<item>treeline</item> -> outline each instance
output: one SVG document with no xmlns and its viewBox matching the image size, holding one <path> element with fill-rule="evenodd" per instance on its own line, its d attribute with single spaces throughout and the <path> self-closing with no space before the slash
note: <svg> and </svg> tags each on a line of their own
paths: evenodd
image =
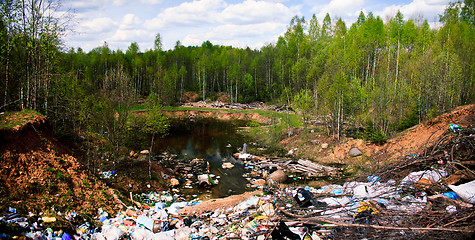
<svg viewBox="0 0 475 240">
<path fill-rule="evenodd" d="M 309 20 L 296 16 L 292 19 L 285 34 L 275 42 L 256 50 L 214 45 L 207 41 L 200 46 L 184 47 L 178 41 L 172 50 L 162 51 L 160 35 L 157 34 L 154 48 L 142 52 L 137 43 L 132 43 L 127 50 L 111 50 L 106 43 L 86 53 L 82 49 L 62 51 L 61 38 L 66 20 L 50 14 L 54 7 L 51 1 L 46 2 L 32 0 L 14 1 L 2 1 L 0 29 L 1 65 L 0 110 L 35 109 L 76 131 L 85 126 L 96 130 L 123 124 L 125 117 L 118 110 L 126 108 L 140 99 L 151 98 L 169 106 L 184 102 L 187 91 L 197 93 L 200 99 L 211 101 L 219 100 L 243 103 L 261 101 L 293 105 L 305 115 L 316 114 L 327 118 L 335 134 L 339 134 L 344 123 L 369 125 L 380 135 L 403 129 L 460 105 L 474 103 L 475 44 L 474 1 L 451 3 L 440 18 L 441 28 L 431 29 L 425 19 L 405 19 L 400 12 L 385 22 L 379 17 L 361 12 L 356 22 L 350 26 L 340 19 L 333 19 L 328 15 L 321 21 L 314 16 Z"/>
</svg>

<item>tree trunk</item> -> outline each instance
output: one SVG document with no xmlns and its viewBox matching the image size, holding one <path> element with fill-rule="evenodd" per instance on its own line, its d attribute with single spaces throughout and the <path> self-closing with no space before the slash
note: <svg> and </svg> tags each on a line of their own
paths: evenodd
<svg viewBox="0 0 475 240">
<path fill-rule="evenodd" d="M 4 101 L 4 107 L 8 106 L 7 105 L 8 97 L 8 82 L 9 78 L 8 74 L 9 62 L 9 52 L 8 50 L 7 55 L 5 70 L 5 84 Z"/>
<path fill-rule="evenodd" d="M 152 179 L 151 174 L 151 158 L 153 146 L 154 138 L 155 134 L 152 134 L 151 145 L 150 144 L 149 159 L 149 167 L 148 171 L 149 175 L 149 179 Z"/>
</svg>

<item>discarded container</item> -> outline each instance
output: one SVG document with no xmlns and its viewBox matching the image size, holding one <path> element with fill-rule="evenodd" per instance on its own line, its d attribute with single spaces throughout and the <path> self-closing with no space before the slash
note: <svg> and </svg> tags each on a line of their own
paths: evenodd
<svg viewBox="0 0 475 240">
<path fill-rule="evenodd" d="M 143 215 L 141 215 L 137 217 L 137 223 L 144 226 L 145 227 L 150 230 L 154 233 L 156 233 L 160 231 L 160 221 L 152 219 Z"/>
<path fill-rule="evenodd" d="M 456 124 L 450 124 L 449 127 L 450 130 L 455 133 L 461 130 L 463 130 L 463 129 L 460 125 Z"/>
</svg>

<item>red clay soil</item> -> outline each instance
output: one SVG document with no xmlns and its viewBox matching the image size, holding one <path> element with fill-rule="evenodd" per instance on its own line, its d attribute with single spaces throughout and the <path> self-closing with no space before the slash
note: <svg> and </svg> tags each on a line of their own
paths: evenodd
<svg viewBox="0 0 475 240">
<path fill-rule="evenodd" d="M 280 142 L 280 145 L 287 150 L 298 148 L 294 153 L 294 156 L 299 156 L 315 160 L 321 163 L 331 164 L 331 163 L 354 164 L 359 165 L 364 164 L 368 165 L 383 164 L 405 157 L 412 154 L 422 154 L 425 148 L 430 146 L 437 142 L 443 133 L 447 131 L 450 124 L 458 124 L 465 128 L 471 128 L 475 127 L 475 105 L 461 106 L 448 113 L 443 114 L 435 118 L 422 123 L 402 132 L 382 145 L 373 144 L 360 139 L 343 139 L 342 143 L 338 143 L 333 137 L 317 132 L 313 133 L 309 133 L 305 139 L 297 135 L 287 138 Z M 358 157 L 350 157 L 348 154 L 349 150 L 354 147 L 360 149 L 363 154 Z M 329 143 L 328 148 L 322 149 L 322 143 Z M 318 143 L 311 143 L 310 140 L 318 141 Z"/>
<path fill-rule="evenodd" d="M 427 121 L 413 127 L 402 132 L 395 137 L 389 140 L 383 145 L 381 149 L 374 154 L 374 157 L 385 156 L 386 159 L 391 160 L 407 156 L 413 154 L 417 154 L 421 155 L 426 148 L 435 144 L 440 138 L 444 132 L 449 131 L 449 124 L 457 124 L 467 129 L 475 127 L 475 105 L 471 105 L 461 106 L 448 113 L 443 114 L 440 116 Z"/>
<path fill-rule="evenodd" d="M 49 123 L 45 117 L 38 116 L 25 124 L 8 129 L 0 129 L 0 163 L 2 167 L 0 171 L 0 212 L 5 212 L 8 207 L 13 207 L 23 212 L 30 212 L 38 214 L 40 212 L 50 212 L 52 207 L 57 211 L 65 212 L 74 211 L 91 215 L 97 214 L 97 209 L 101 207 L 108 212 L 119 207 L 112 196 L 110 189 L 86 171 L 76 159 L 70 155 L 70 151 L 54 137 Z"/>
</svg>

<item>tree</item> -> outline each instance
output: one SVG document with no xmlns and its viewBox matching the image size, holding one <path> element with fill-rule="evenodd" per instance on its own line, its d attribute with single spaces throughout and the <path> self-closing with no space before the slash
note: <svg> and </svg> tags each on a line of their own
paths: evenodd
<svg viewBox="0 0 475 240">
<path fill-rule="evenodd" d="M 296 107 L 302 111 L 302 116 L 304 120 L 305 123 L 309 120 L 309 116 L 313 109 L 315 109 L 314 103 L 313 94 L 310 90 L 303 90 L 294 96 L 294 101 L 293 101 Z"/>
<path fill-rule="evenodd" d="M 464 0 L 464 5 L 461 10 L 461 18 L 465 21 L 472 24 L 473 25 L 475 25 L 475 0 Z"/>
<path fill-rule="evenodd" d="M 145 121 L 142 128 L 142 132 L 143 132 L 152 136 L 151 139 L 149 155 L 149 178 L 152 179 L 151 170 L 151 156 L 153 152 L 153 145 L 155 137 L 161 138 L 166 137 L 169 125 L 169 121 L 167 117 L 161 112 L 161 108 L 159 103 L 157 100 L 157 96 L 152 95 L 151 98 L 154 103 L 152 109 L 148 112 L 146 118 L 145 116 Z"/>
<path fill-rule="evenodd" d="M 155 51 L 161 51 L 162 49 L 162 44 L 161 37 L 160 33 L 157 33 L 156 37 L 155 35 L 154 47 Z"/>
</svg>

